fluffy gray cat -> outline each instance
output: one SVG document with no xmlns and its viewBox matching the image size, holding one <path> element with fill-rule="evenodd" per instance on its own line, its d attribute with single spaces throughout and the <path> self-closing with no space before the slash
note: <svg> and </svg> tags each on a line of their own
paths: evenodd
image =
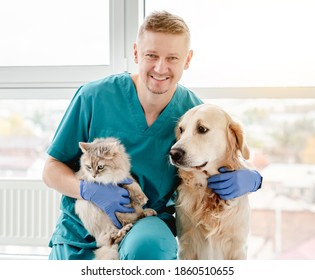
<svg viewBox="0 0 315 280">
<path fill-rule="evenodd" d="M 141 189 L 137 182 L 134 179 L 131 184 L 121 186 L 127 189 L 130 195 L 131 205 L 136 211 L 133 213 L 115 213 L 123 227 L 119 229 L 115 226 L 108 215 L 90 201 L 82 200 L 77 200 L 75 204 L 75 211 L 81 220 L 84 226 L 87 230 L 96 240 L 98 248 L 94 251 L 95 255 L 95 259 L 102 260 L 112 260 L 119 259 L 118 248 L 119 243 L 137 220 L 146 216 L 156 215 L 156 211 L 149 208 L 143 209 L 142 206 L 146 204 L 148 199 Z M 124 146 L 115 138 L 99 138 L 90 143 L 86 143 L 80 142 L 79 145 L 83 153 L 80 160 L 81 164 L 81 168 L 76 174 L 77 178 L 87 181 L 98 182 L 104 184 L 112 183 L 117 184 L 127 178 L 132 178 L 130 171 L 130 162 L 129 157 L 125 150 Z"/>
</svg>

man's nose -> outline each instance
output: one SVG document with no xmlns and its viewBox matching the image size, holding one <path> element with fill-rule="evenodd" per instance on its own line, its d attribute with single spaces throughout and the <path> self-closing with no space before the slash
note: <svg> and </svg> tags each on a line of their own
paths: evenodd
<svg viewBox="0 0 315 280">
<path fill-rule="evenodd" d="M 155 66 L 155 72 L 161 74 L 166 73 L 168 68 L 166 60 L 162 58 L 159 58 L 156 63 Z"/>
</svg>

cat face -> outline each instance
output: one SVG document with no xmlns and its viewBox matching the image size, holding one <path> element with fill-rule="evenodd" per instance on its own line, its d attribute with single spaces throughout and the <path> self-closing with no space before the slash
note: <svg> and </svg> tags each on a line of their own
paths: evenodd
<svg viewBox="0 0 315 280">
<path fill-rule="evenodd" d="M 79 142 L 79 145 L 83 153 L 81 157 L 81 169 L 87 177 L 93 180 L 98 181 L 102 181 L 102 177 L 106 177 L 107 179 L 112 176 L 114 179 L 119 175 L 120 177 L 123 172 L 128 174 L 130 167 L 129 158 L 122 144 L 120 144 L 119 140 L 115 138 L 99 138 L 90 143 Z"/>
</svg>

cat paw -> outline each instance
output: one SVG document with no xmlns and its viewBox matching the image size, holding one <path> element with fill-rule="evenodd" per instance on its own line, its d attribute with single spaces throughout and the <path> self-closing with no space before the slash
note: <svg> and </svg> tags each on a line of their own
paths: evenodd
<svg viewBox="0 0 315 280">
<path fill-rule="evenodd" d="M 133 197 L 133 200 L 137 203 L 142 206 L 146 204 L 148 200 L 148 199 L 145 194 L 141 193 L 137 193 L 139 194 L 135 194 Z"/>
<path fill-rule="evenodd" d="M 144 209 L 144 214 L 146 217 L 149 216 L 156 216 L 157 214 L 157 212 L 153 209 L 149 208 L 145 208 L 147 209 Z"/>
<path fill-rule="evenodd" d="M 123 186 L 128 190 L 131 199 L 133 202 L 141 206 L 145 205 L 147 203 L 148 199 L 146 195 L 143 192 L 139 185 L 135 182 L 132 184 Z"/>
<path fill-rule="evenodd" d="M 113 239 L 114 239 L 114 244 L 118 244 L 124 237 L 127 233 L 133 226 L 133 225 L 134 224 L 130 223 L 126 225 L 121 228 L 117 233 Z"/>
<path fill-rule="evenodd" d="M 131 223 L 127 224 L 119 231 L 124 231 L 126 235 L 126 233 L 133 227 L 133 224 Z"/>
</svg>

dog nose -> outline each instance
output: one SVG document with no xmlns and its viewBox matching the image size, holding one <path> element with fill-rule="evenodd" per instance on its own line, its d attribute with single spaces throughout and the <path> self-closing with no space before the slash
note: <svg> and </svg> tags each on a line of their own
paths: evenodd
<svg viewBox="0 0 315 280">
<path fill-rule="evenodd" d="M 172 148 L 170 151 L 169 156 L 170 154 L 171 159 L 175 162 L 181 162 L 185 155 L 185 151 L 183 149 L 179 148 Z"/>
</svg>

